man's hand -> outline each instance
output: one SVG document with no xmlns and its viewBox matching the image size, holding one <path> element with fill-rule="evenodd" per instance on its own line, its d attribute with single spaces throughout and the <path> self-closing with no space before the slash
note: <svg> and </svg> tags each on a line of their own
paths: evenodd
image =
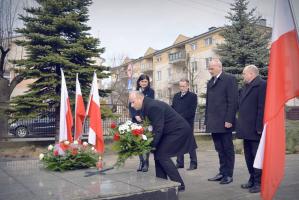
<svg viewBox="0 0 299 200">
<path fill-rule="evenodd" d="M 232 123 L 226 122 L 225 123 L 225 128 L 231 128 L 232 127 Z"/>
<path fill-rule="evenodd" d="M 153 147 L 150 152 L 153 153 L 157 150 L 155 149 L 157 148 Z"/>
<path fill-rule="evenodd" d="M 140 116 L 135 116 L 135 119 L 139 122 L 143 121 L 142 120 Z"/>
</svg>

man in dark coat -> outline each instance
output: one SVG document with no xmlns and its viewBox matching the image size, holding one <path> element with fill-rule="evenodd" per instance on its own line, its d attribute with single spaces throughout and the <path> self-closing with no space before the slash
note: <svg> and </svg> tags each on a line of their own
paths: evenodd
<svg viewBox="0 0 299 200">
<path fill-rule="evenodd" d="M 253 65 L 249 65 L 244 68 L 243 73 L 243 77 L 245 85 L 243 87 L 240 91 L 239 98 L 239 112 L 237 122 L 237 138 L 243 139 L 244 151 L 245 158 L 250 177 L 247 183 L 241 185 L 241 188 L 245 189 L 249 189 L 249 192 L 253 193 L 260 192 L 261 176 L 262 171 L 253 167 L 255 157 L 258 147 L 263 128 L 263 119 L 264 109 L 266 90 L 266 81 L 265 81 L 259 77 L 259 71 L 257 67 Z"/>
<path fill-rule="evenodd" d="M 160 178 L 167 179 L 167 176 L 173 181 L 181 183 L 179 187 L 179 191 L 185 190 L 185 186 L 183 181 L 177 169 L 171 159 L 171 157 L 184 154 L 196 148 L 197 148 L 191 128 L 187 122 L 174 110 L 170 106 L 164 102 L 156 100 L 146 97 L 141 93 L 137 91 L 132 91 L 129 96 L 129 99 L 131 103 L 131 106 L 137 110 L 142 110 L 142 114 L 149 119 L 151 124 L 153 128 L 154 139 L 152 145 L 154 149 L 154 156 L 155 162 L 156 176 Z"/>
<path fill-rule="evenodd" d="M 189 91 L 189 81 L 186 79 L 182 79 L 179 83 L 180 92 L 176 93 L 174 96 L 172 104 L 172 108 L 180 114 L 189 124 L 192 129 L 193 132 L 194 128 L 194 119 L 197 106 L 197 96 L 196 94 Z M 196 151 L 195 149 L 189 152 L 190 158 L 190 167 L 186 170 L 192 170 L 197 169 L 197 158 Z M 184 168 L 184 155 L 180 155 L 178 156 L 177 157 L 177 163 L 176 167 L 179 168 Z"/>
<path fill-rule="evenodd" d="M 219 162 L 220 164 L 219 173 L 214 177 L 207 180 L 212 181 L 220 181 L 220 184 L 230 184 L 233 180 L 233 173 L 235 156 L 234 153 L 234 148 L 232 140 L 232 132 L 234 129 L 235 118 L 237 106 L 238 92 L 238 88 L 237 83 L 235 77 L 227 74 L 222 71 L 222 64 L 219 59 L 213 59 L 209 64 L 208 70 L 212 77 L 207 84 L 206 109 L 205 115 L 205 119 L 206 131 L 212 133 L 212 136 L 215 147 L 219 157 Z"/>
</svg>

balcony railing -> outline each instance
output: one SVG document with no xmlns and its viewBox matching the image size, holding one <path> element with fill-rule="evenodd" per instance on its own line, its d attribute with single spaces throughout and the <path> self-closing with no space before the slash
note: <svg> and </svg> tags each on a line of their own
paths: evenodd
<svg viewBox="0 0 299 200">
<path fill-rule="evenodd" d="M 184 51 L 180 51 L 173 53 L 169 53 L 169 63 L 173 64 L 176 63 L 180 62 L 184 62 L 186 58 L 186 52 Z"/>
<path fill-rule="evenodd" d="M 145 64 L 141 64 L 141 71 L 144 72 L 153 71 L 153 64 L 151 63 L 147 63 Z"/>
</svg>

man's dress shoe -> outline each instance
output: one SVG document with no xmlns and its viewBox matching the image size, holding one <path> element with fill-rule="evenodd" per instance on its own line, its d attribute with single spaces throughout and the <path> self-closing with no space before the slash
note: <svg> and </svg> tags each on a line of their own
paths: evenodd
<svg viewBox="0 0 299 200">
<path fill-rule="evenodd" d="M 223 177 L 220 182 L 220 184 L 228 184 L 232 182 L 233 182 L 233 178 L 231 177 Z"/>
<path fill-rule="evenodd" d="M 209 180 L 207 181 L 220 181 L 223 177 L 223 175 L 221 174 L 217 174 L 215 177 L 207 179 Z"/>
</svg>

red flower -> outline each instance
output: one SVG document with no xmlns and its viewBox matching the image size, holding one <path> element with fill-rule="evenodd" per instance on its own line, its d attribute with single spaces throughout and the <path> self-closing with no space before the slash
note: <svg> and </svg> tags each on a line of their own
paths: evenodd
<svg viewBox="0 0 299 200">
<path fill-rule="evenodd" d="M 113 140 L 116 141 L 120 140 L 120 136 L 118 132 L 117 131 L 114 135 Z"/>
<path fill-rule="evenodd" d="M 115 122 L 112 122 L 110 127 L 113 129 L 115 129 L 117 126 Z"/>
<path fill-rule="evenodd" d="M 65 142 L 60 142 L 62 143 L 59 143 L 61 149 L 64 151 L 68 150 L 70 146 L 69 145 L 64 143 Z"/>
<path fill-rule="evenodd" d="M 132 130 L 132 134 L 136 136 L 138 136 L 142 134 L 143 132 L 143 130 L 141 129 L 134 129 L 136 130 Z"/>
<path fill-rule="evenodd" d="M 59 155 L 58 150 L 54 150 L 53 153 L 54 156 L 58 156 Z"/>
<path fill-rule="evenodd" d="M 72 149 L 71 155 L 72 154 L 74 156 L 78 154 L 78 149 Z"/>
<path fill-rule="evenodd" d="M 141 128 L 140 130 L 140 134 L 143 134 L 144 132 L 144 128 Z"/>
</svg>

